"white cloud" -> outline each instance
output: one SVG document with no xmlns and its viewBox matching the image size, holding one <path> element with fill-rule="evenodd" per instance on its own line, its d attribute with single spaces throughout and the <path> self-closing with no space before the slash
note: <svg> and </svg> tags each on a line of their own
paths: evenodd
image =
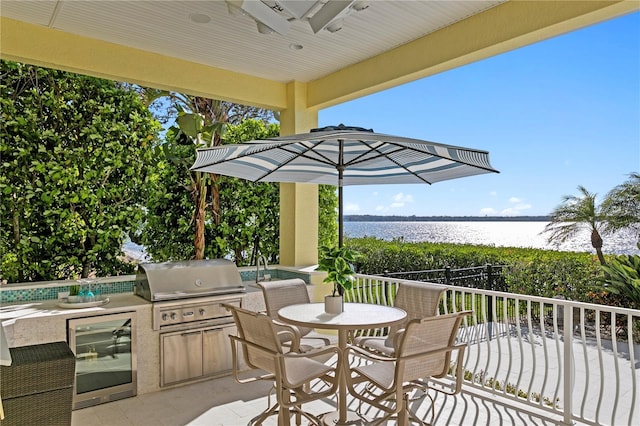
<svg viewBox="0 0 640 426">
<path fill-rule="evenodd" d="M 380 212 L 385 211 L 385 207 L 381 205 L 377 205 L 379 206 L 376 206 L 375 210 Z"/>
<path fill-rule="evenodd" d="M 531 209 L 532 206 L 530 204 L 520 203 L 515 206 L 502 210 L 500 214 L 504 216 L 516 216 L 521 215 L 523 214 L 525 210 Z"/>
<path fill-rule="evenodd" d="M 390 210 L 391 209 L 395 209 L 404 207 L 407 203 L 413 203 L 414 201 L 413 196 L 410 194 L 398 193 L 392 197 L 393 202 L 389 205 Z"/>
<path fill-rule="evenodd" d="M 393 197 L 394 202 L 399 203 L 412 203 L 414 200 L 412 195 L 410 194 L 399 193 L 394 196 Z"/>
<path fill-rule="evenodd" d="M 345 213 L 352 212 L 356 212 L 360 211 L 360 207 L 358 204 L 352 203 L 347 203 L 344 207 L 344 211 Z"/>
<path fill-rule="evenodd" d="M 512 197 L 509 199 L 509 203 L 519 203 L 523 201 L 520 198 L 516 197 Z"/>
<path fill-rule="evenodd" d="M 497 191 L 492 191 L 488 194 L 493 197 L 497 196 Z"/>
<path fill-rule="evenodd" d="M 493 208 L 489 208 L 482 208 L 480 211 L 480 215 L 487 216 L 492 216 L 496 215 L 497 211 Z"/>
</svg>

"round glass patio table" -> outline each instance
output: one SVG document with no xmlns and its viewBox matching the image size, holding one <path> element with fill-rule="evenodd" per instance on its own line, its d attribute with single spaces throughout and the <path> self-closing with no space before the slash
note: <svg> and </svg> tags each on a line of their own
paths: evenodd
<svg viewBox="0 0 640 426">
<path fill-rule="evenodd" d="M 339 314 L 329 314 L 325 312 L 324 303 L 309 303 L 286 306 L 278 311 L 278 317 L 282 321 L 293 325 L 312 328 L 338 330 L 338 345 L 343 353 L 347 346 L 347 335 L 349 330 L 378 328 L 400 324 L 406 319 L 407 313 L 403 310 L 398 308 L 380 305 L 360 303 L 345 303 L 343 312 Z M 326 424 L 351 424 L 360 422 L 360 417 L 347 410 L 347 392 L 346 377 L 344 377 L 344 366 L 338 365 L 339 378 L 338 397 L 338 412 L 329 414 L 323 418 Z M 341 357 L 342 362 L 349 362 Z"/>
</svg>

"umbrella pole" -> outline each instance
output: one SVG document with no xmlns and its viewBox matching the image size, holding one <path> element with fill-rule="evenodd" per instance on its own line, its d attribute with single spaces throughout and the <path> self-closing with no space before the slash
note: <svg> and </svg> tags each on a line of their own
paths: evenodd
<svg viewBox="0 0 640 426">
<path fill-rule="evenodd" d="M 340 184 L 338 188 L 339 206 L 338 218 L 339 224 L 339 239 L 338 243 L 339 243 L 338 247 L 342 249 L 343 243 L 343 188 Z"/>
<path fill-rule="evenodd" d="M 338 247 L 342 249 L 343 243 L 343 175 L 345 167 L 344 162 L 344 141 L 341 139 L 339 139 L 338 163 L 336 167 L 338 172 L 338 186 L 339 208 L 338 216 L 339 228 L 339 236 Z"/>
</svg>

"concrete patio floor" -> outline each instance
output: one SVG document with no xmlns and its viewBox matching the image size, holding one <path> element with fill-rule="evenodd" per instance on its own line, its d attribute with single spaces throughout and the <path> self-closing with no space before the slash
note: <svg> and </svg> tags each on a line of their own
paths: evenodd
<svg viewBox="0 0 640 426">
<path fill-rule="evenodd" d="M 72 417 L 72 426 L 107 426 L 154 425 L 179 426 L 184 425 L 213 426 L 222 425 L 227 426 L 246 425 L 248 421 L 266 408 L 269 383 L 237 384 L 232 377 L 228 376 L 148 394 L 74 411 Z M 479 395 L 463 388 L 463 392 L 455 397 L 437 394 L 435 404 L 435 418 L 431 420 L 430 399 L 424 398 L 414 403 L 413 409 L 423 418 L 433 424 L 452 425 L 558 425 L 560 419 L 550 419 L 547 413 L 536 412 L 529 407 L 516 405 L 511 401 Z M 304 409 L 314 414 L 324 413 L 335 409 L 336 401 L 335 397 L 303 405 Z M 363 409 L 363 414 L 370 420 L 376 417 L 379 411 Z M 277 425 L 276 417 L 272 416 L 264 425 Z M 350 400 L 349 407 L 354 410 L 357 408 L 357 403 Z M 390 420 L 389 425 L 396 424 Z"/>
</svg>

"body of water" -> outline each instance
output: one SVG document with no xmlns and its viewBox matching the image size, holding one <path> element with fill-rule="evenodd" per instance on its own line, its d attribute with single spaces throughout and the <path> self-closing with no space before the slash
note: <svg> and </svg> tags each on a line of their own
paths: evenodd
<svg viewBox="0 0 640 426">
<path fill-rule="evenodd" d="M 470 221 L 450 222 L 421 221 L 417 222 L 344 222 L 344 231 L 346 236 L 356 238 L 368 236 L 385 240 L 402 239 L 408 242 L 435 242 L 513 247 L 534 248 L 595 253 L 590 241 L 590 232 L 585 231 L 570 241 L 559 246 L 550 245 L 547 241 L 547 234 L 541 234 L 548 222 L 474 222 Z M 637 240 L 635 234 L 629 231 L 622 231 L 614 235 L 604 236 L 603 253 L 608 254 L 640 254 L 636 244 Z"/>
</svg>

